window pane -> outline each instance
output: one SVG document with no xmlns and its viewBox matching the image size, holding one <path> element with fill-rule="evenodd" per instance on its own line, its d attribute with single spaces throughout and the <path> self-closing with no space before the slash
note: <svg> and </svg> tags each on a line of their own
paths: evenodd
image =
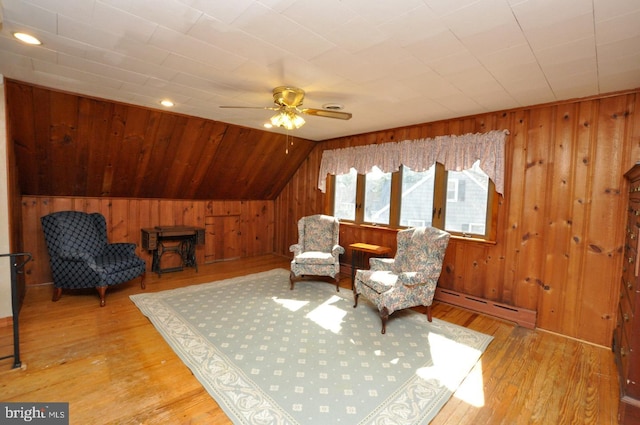
<svg viewBox="0 0 640 425">
<path fill-rule="evenodd" d="M 371 172 L 366 174 L 364 209 L 364 221 L 370 223 L 389 224 L 390 208 L 391 173 L 383 173 L 379 168 L 374 166 Z"/>
<path fill-rule="evenodd" d="M 435 172 L 435 164 L 427 170 L 422 172 L 412 171 L 409 167 L 403 166 L 402 171 L 402 191 L 401 198 L 400 225 L 409 227 L 428 226 L 432 225 L 433 196 L 434 192 Z"/>
<path fill-rule="evenodd" d="M 479 161 L 476 161 L 471 169 L 460 171 L 449 171 L 447 185 L 447 198 L 445 224 L 445 230 L 450 231 L 471 234 L 484 235 L 486 232 L 486 221 L 489 181 L 489 177 L 479 168 Z"/>
<path fill-rule="evenodd" d="M 349 174 L 336 175 L 335 182 L 334 216 L 339 219 L 350 220 L 355 220 L 356 185 L 357 183 L 357 174 L 355 169 L 351 168 Z"/>
</svg>

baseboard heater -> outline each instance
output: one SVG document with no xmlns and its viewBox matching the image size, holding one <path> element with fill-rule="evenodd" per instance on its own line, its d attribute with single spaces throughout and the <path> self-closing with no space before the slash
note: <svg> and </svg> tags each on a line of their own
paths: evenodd
<svg viewBox="0 0 640 425">
<path fill-rule="evenodd" d="M 514 322 L 523 327 L 531 329 L 535 329 L 537 312 L 532 310 L 524 309 L 457 292 L 448 289 L 436 288 L 435 300 L 481 313 Z"/>
</svg>

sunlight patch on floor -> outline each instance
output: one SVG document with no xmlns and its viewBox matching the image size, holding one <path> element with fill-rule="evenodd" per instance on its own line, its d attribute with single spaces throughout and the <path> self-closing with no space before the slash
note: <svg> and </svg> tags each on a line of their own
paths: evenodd
<svg viewBox="0 0 640 425">
<path fill-rule="evenodd" d="M 296 311 L 300 309 L 306 305 L 309 304 L 309 301 L 305 301 L 289 299 L 280 298 L 276 297 L 272 297 L 272 300 L 286 308 L 291 311 Z"/>
<path fill-rule="evenodd" d="M 339 333 L 342 328 L 342 324 L 347 313 L 346 311 L 330 304 L 332 304 L 341 300 L 339 296 L 334 295 L 305 316 L 323 328 L 335 333 Z"/>
<path fill-rule="evenodd" d="M 483 382 L 482 363 L 480 359 L 465 379 L 454 395 L 454 397 L 463 401 L 475 407 L 482 407 L 485 403 L 485 399 L 483 387 Z"/>
<path fill-rule="evenodd" d="M 462 343 L 451 340 L 435 333 L 431 333 L 428 338 L 433 362 L 433 366 L 420 368 L 415 373 L 424 380 L 437 380 L 440 384 L 445 386 L 454 392 L 467 371 L 463 371 L 456 367 L 464 358 L 472 352 L 477 352 L 477 350 Z M 481 361 L 478 362 L 454 396 L 476 407 L 484 406 L 484 394 Z"/>
</svg>

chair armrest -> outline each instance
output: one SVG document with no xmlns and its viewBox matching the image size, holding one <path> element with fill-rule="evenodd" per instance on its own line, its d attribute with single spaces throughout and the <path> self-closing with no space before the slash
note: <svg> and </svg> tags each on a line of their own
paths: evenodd
<svg viewBox="0 0 640 425">
<path fill-rule="evenodd" d="M 132 243 L 111 243 L 106 246 L 104 250 L 104 255 L 129 256 L 135 256 L 136 244 Z"/>
<path fill-rule="evenodd" d="M 403 272 L 398 275 L 398 282 L 406 286 L 410 286 L 425 285 L 438 280 L 440 275 L 439 269 L 437 272 L 425 272 L 421 271 L 417 272 Z"/>
<path fill-rule="evenodd" d="M 342 246 L 338 245 L 334 245 L 332 249 L 332 255 L 337 258 L 338 255 L 343 254 L 345 253 L 345 249 Z"/>
<path fill-rule="evenodd" d="M 301 254 L 303 249 L 301 244 L 294 244 L 289 247 L 289 251 L 294 253 L 294 257 Z"/>
<path fill-rule="evenodd" d="M 385 258 L 371 257 L 369 260 L 370 270 L 379 271 L 388 271 L 392 270 L 395 260 L 392 258 Z"/>
<path fill-rule="evenodd" d="M 71 251 L 63 251 L 58 252 L 58 257 L 66 261 L 73 261 L 90 263 L 91 262 L 95 263 L 93 257 L 87 253 L 83 252 Z"/>
<path fill-rule="evenodd" d="M 401 272 L 398 276 L 398 283 L 408 286 L 412 286 L 421 285 L 426 283 L 426 279 L 424 274 L 420 272 Z"/>
</svg>

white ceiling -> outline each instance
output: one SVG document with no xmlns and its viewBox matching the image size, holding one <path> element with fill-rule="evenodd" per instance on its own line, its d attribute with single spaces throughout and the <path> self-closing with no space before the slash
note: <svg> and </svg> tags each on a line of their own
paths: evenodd
<svg viewBox="0 0 640 425">
<path fill-rule="evenodd" d="M 161 98 L 172 98 L 177 112 L 260 129 L 272 113 L 261 109 L 219 109 L 219 105 L 273 106 L 271 90 L 280 85 L 298 86 L 307 91 L 304 107 L 319 108 L 328 103 L 339 103 L 354 116 L 350 121 L 306 116 L 307 124 L 294 132 L 299 137 L 318 140 L 444 119 L 640 87 L 640 0 L 155 0 L 1 0 L 3 12 L 0 40 L 0 73 L 10 78 L 77 93 L 156 108 Z M 36 35 L 44 43 L 37 47 L 23 45 L 11 36 L 18 30 Z"/>
</svg>

